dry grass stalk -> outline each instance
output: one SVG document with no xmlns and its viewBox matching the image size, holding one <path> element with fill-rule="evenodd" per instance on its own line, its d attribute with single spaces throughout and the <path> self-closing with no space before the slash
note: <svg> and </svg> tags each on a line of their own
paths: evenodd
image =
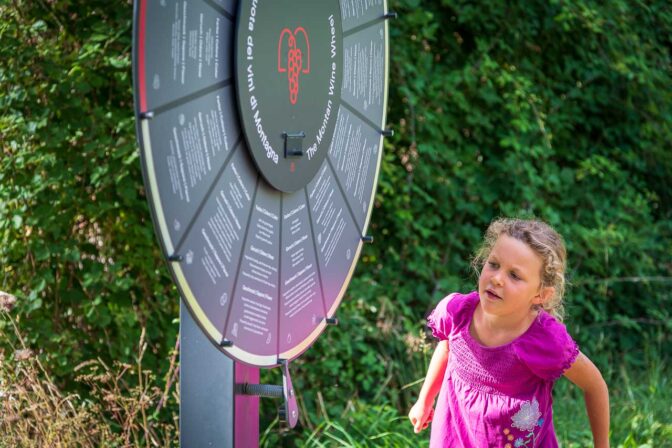
<svg viewBox="0 0 672 448">
<path fill-rule="evenodd" d="M 165 388 L 159 387 L 159 382 L 153 372 L 142 368 L 142 361 L 147 345 L 143 328 L 135 364 L 115 363 L 110 367 L 101 359 L 91 360 L 77 366 L 73 371 L 79 373 L 76 379 L 89 387 L 91 398 L 85 399 L 77 395 L 67 395 L 59 390 L 36 354 L 27 346 L 16 321 L 3 305 L 0 312 L 3 321 L 13 329 L 13 335 L 0 332 L 0 346 L 11 348 L 11 355 L 0 349 L 0 446 L 23 447 L 165 447 L 177 445 L 178 427 L 178 412 L 170 411 L 170 421 L 161 420 L 160 413 L 171 399 L 180 400 L 174 387 L 179 369 L 176 362 L 178 345 L 171 354 L 170 367 L 164 379 Z"/>
</svg>

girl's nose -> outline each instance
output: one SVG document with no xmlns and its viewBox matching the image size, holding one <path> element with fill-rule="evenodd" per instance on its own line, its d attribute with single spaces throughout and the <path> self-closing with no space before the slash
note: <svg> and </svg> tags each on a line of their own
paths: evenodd
<svg viewBox="0 0 672 448">
<path fill-rule="evenodd" d="M 501 280 L 500 275 L 498 272 L 497 274 L 493 275 L 491 279 L 493 285 L 501 286 L 502 284 Z"/>
</svg>

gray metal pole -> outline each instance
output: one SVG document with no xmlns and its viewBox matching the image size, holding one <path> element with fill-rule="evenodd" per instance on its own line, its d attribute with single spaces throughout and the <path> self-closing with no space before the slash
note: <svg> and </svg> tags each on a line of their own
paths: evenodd
<svg viewBox="0 0 672 448">
<path fill-rule="evenodd" d="M 214 347 L 192 318 L 188 310 L 181 300 L 180 314 L 180 446 L 184 448 L 199 448 L 203 447 L 228 448 L 256 447 L 259 443 L 259 397 L 235 395 L 235 383 L 259 383 L 259 369 L 237 364 Z"/>
</svg>

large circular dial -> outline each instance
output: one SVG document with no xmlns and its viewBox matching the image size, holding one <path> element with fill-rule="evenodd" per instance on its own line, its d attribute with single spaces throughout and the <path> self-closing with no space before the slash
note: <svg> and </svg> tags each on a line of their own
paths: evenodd
<svg viewBox="0 0 672 448">
<path fill-rule="evenodd" d="M 261 367 L 276 366 L 281 359 L 293 360 L 311 345 L 335 313 L 353 273 L 369 223 L 380 164 L 387 92 L 388 51 L 385 1 L 233 0 L 136 0 L 133 61 L 135 104 L 144 180 L 157 235 L 183 300 L 206 335 L 225 353 L 238 361 Z"/>
</svg>

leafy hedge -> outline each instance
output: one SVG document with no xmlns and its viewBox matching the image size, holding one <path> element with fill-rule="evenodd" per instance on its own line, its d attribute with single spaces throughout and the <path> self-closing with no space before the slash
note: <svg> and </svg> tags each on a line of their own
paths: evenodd
<svg viewBox="0 0 672 448">
<path fill-rule="evenodd" d="M 389 123 L 398 133 L 387 145 L 371 230 L 376 244 L 367 247 L 340 313 L 342 326 L 325 334 L 304 358 L 307 382 L 299 389 L 332 390 L 332 404 L 354 395 L 370 400 L 382 394 L 403 411 L 419 388 L 407 386 L 423 376 L 428 358 L 420 332 L 426 313 L 449 291 L 474 289 L 475 277 L 469 267 L 470 256 L 488 223 L 499 215 L 538 216 L 555 226 L 565 237 L 569 253 L 568 327 L 585 351 L 606 371 L 616 364 L 642 365 L 644 347 L 659 346 L 663 356 L 670 356 L 672 260 L 672 61 L 671 56 L 672 4 L 660 1 L 644 5 L 625 2 L 485 2 L 449 1 L 436 2 L 392 1 L 401 18 L 391 23 L 392 59 Z M 329 386 L 337 376 L 339 389 Z"/>
<path fill-rule="evenodd" d="M 389 403 L 403 411 L 413 398 L 430 354 L 422 328 L 425 314 L 448 291 L 473 289 L 475 278 L 469 267 L 470 256 L 490 220 L 500 215 L 539 216 L 553 225 L 566 237 L 570 263 L 567 324 L 584 349 L 603 369 L 617 363 L 642 364 L 642 350 L 654 341 L 664 357 L 670 356 L 672 253 L 672 4 L 664 0 L 644 2 L 570 0 L 495 2 L 393 0 L 389 6 L 400 14 L 391 24 L 391 72 L 388 123 L 397 133 L 387 140 L 371 228 L 376 243 L 367 246 L 339 313 L 341 325 L 329 329 L 296 364 L 296 384 L 309 417 L 302 422 L 309 428 L 319 422 L 318 390 L 329 405 L 332 419 L 341 414 L 350 399 Z M 152 351 L 144 359 L 157 372 L 167 371 L 167 354 L 175 341 L 178 300 L 156 245 L 143 191 L 134 132 L 130 67 L 132 3 L 63 1 L 14 3 L 0 6 L 0 288 L 19 295 L 23 328 L 62 384 L 72 388 L 72 367 L 89 358 L 131 359 L 143 325 Z"/>
<path fill-rule="evenodd" d="M 129 359 L 140 336 L 140 323 L 146 325 L 155 357 L 147 359 L 148 367 L 161 368 L 162 359 L 175 341 L 178 303 L 156 243 L 143 190 L 135 136 L 130 66 L 132 14 L 131 2 L 60 2 L 15 2 L 13 6 L 0 6 L 0 93 L 2 157 L 0 161 L 0 286 L 21 297 L 20 306 L 33 345 L 43 352 L 57 375 L 67 382 L 76 363 L 99 356 L 108 359 Z"/>
</svg>

